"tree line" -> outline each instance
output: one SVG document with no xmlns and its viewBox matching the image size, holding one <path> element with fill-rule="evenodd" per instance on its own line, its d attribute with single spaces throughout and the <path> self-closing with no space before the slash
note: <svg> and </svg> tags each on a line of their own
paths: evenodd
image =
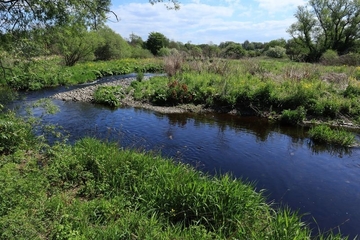
<svg viewBox="0 0 360 240">
<path fill-rule="evenodd" d="M 360 47 L 360 2 L 356 0 L 311 0 L 304 6 L 299 6 L 295 14 L 297 21 L 289 27 L 287 31 L 291 37 L 289 40 L 277 39 L 266 43 L 245 41 L 241 43 L 228 41 L 217 44 L 210 43 L 202 44 L 183 43 L 168 39 L 164 34 L 157 32 L 151 32 L 146 40 L 132 33 L 127 40 L 105 25 L 107 18 L 107 14 L 115 14 L 110 11 L 111 0 L 78 0 L 48 1 L 36 0 L 32 1 L 12 0 L 0 0 L 0 67 L 6 67 L 7 58 L 28 58 L 55 54 L 63 57 L 65 65 L 71 66 L 82 60 L 106 60 L 132 57 L 137 58 L 145 58 L 153 56 L 166 56 L 178 53 L 184 53 L 193 58 L 211 58 L 215 57 L 236 59 L 244 57 L 254 57 L 265 55 L 275 58 L 289 57 L 293 61 L 317 62 L 321 61 L 325 63 L 334 64 L 344 63 L 349 64 L 358 64 L 360 59 L 358 55 Z M 177 0 L 148 0 L 151 4 L 166 2 L 168 8 L 178 9 L 180 5 Z"/>
</svg>

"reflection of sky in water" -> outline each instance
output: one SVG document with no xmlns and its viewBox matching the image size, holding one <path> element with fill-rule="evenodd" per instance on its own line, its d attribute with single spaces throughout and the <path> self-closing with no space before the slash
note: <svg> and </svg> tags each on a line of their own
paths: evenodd
<svg viewBox="0 0 360 240">
<path fill-rule="evenodd" d="M 336 228 L 339 224 L 344 233 L 354 235 L 359 233 L 360 219 L 360 148 L 355 148 L 350 151 L 325 147 L 313 146 L 306 136 L 303 128 L 289 127 L 281 127 L 256 118 L 243 118 L 225 115 L 208 114 L 204 115 L 179 114 L 165 115 L 145 110 L 127 108 L 112 110 L 102 106 L 84 103 L 65 102 L 54 100 L 53 102 L 61 108 L 57 114 L 43 117 L 45 123 L 59 124 L 72 134 L 72 142 L 84 136 L 89 135 L 104 139 L 119 142 L 121 146 L 157 151 L 164 155 L 191 164 L 199 169 L 212 173 L 220 173 L 231 172 L 234 176 L 256 183 L 257 190 L 266 189 L 269 201 L 273 200 L 287 204 L 294 209 L 300 209 L 300 213 L 312 213 L 304 219 L 311 221 L 314 216 L 321 229 Z M 41 110 L 35 109 L 34 113 L 38 116 L 42 114 Z M 30 94 L 30 99 L 41 97 L 41 93 L 35 97 Z M 312 224 L 313 229 L 318 227 Z"/>
</svg>

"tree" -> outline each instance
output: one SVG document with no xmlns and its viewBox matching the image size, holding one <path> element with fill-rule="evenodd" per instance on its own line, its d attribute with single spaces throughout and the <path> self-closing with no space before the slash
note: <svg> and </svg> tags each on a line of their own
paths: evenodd
<svg viewBox="0 0 360 240">
<path fill-rule="evenodd" d="M 65 25 L 76 17 L 76 21 L 87 26 L 95 27 L 100 24 L 104 23 L 106 20 L 106 15 L 110 10 L 111 0 L 70 0 L 54 1 L 34 0 L 30 1 L 18 0 L 0 0 L 0 32 L 11 32 L 15 30 L 27 30 L 46 26 Z"/>
<path fill-rule="evenodd" d="M 133 33 L 131 33 L 129 37 L 128 43 L 133 47 L 141 47 L 139 48 L 143 47 L 144 43 L 144 42 L 141 37 Z"/>
<path fill-rule="evenodd" d="M 242 46 L 242 45 L 238 43 L 230 43 L 223 51 L 222 55 L 226 58 L 230 58 L 237 59 L 245 56 L 246 54 L 245 48 L 244 50 Z"/>
<path fill-rule="evenodd" d="M 171 3 L 169 4 L 165 4 L 165 6 L 169 9 L 173 9 L 178 10 L 180 8 L 179 1 L 175 0 L 169 0 L 167 1 Z M 153 4 L 161 2 L 165 2 L 162 0 L 149 0 L 150 3 Z"/>
<path fill-rule="evenodd" d="M 95 50 L 102 44 L 104 44 L 104 39 L 98 37 L 97 31 L 89 31 L 81 25 L 79 26 L 73 25 L 75 26 L 67 26 L 57 27 L 53 29 L 53 38 L 52 43 L 58 54 L 64 58 L 64 62 L 66 66 L 71 66 L 75 65 L 78 61 L 85 60 L 93 60 Z"/>
<path fill-rule="evenodd" d="M 345 54 L 353 50 L 360 36 L 360 2 L 357 0 L 310 0 L 307 6 L 299 6 L 295 15 L 297 22 L 291 25 L 287 32 L 293 37 L 295 43 L 302 47 L 306 47 L 308 51 L 306 58 L 307 61 L 318 61 L 322 54 L 329 49 L 336 51 L 340 54 Z"/>
<path fill-rule="evenodd" d="M 152 54 L 157 55 L 160 49 L 164 47 L 167 47 L 169 43 L 169 40 L 162 34 L 158 32 L 151 32 L 148 37 L 147 41 L 146 42 L 146 47 Z"/>
<path fill-rule="evenodd" d="M 99 39 L 103 39 L 103 44 L 100 44 L 95 50 L 95 54 L 96 60 L 104 60 L 117 59 L 129 57 L 131 56 L 131 50 L 129 44 L 118 34 L 108 27 L 104 27 L 102 28 L 97 30 L 98 37 Z"/>
</svg>

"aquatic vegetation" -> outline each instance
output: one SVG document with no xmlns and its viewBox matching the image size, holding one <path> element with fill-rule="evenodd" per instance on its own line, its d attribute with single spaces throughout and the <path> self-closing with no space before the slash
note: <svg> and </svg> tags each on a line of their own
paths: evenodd
<svg viewBox="0 0 360 240">
<path fill-rule="evenodd" d="M 333 129 L 328 126 L 324 125 L 319 125 L 314 127 L 309 130 L 309 135 L 311 139 L 315 142 L 320 142 L 333 144 L 343 146 L 351 146 L 356 142 L 355 139 L 355 135 L 352 133 L 343 129 L 339 128 L 335 128 Z"/>
</svg>

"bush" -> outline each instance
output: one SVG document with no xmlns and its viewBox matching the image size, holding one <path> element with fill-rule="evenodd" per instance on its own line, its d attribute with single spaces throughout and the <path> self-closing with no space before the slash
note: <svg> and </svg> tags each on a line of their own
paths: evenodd
<svg viewBox="0 0 360 240">
<path fill-rule="evenodd" d="M 152 58 L 153 56 L 153 55 L 149 50 L 137 47 L 133 47 L 132 49 L 131 58 L 137 58 L 135 59 L 144 58 Z"/>
<path fill-rule="evenodd" d="M 268 51 L 266 53 L 267 56 L 273 58 L 283 58 L 286 54 L 286 49 L 282 47 L 278 46 L 274 46 L 276 47 L 270 47 Z"/>
<path fill-rule="evenodd" d="M 302 122 L 305 119 L 306 115 L 306 111 L 304 107 L 302 106 L 301 106 L 294 110 L 283 110 L 282 113 L 281 117 L 281 121 L 288 124 L 298 124 Z"/>
<path fill-rule="evenodd" d="M 329 49 L 324 53 L 322 55 L 320 59 L 321 63 L 325 65 L 338 65 L 339 63 L 339 57 L 337 52 Z"/>
<path fill-rule="evenodd" d="M 120 99 L 124 97 L 124 93 L 122 87 L 120 86 L 100 86 L 95 90 L 94 97 L 95 102 L 98 103 L 109 105 L 111 107 L 117 107 L 121 105 Z"/>
<path fill-rule="evenodd" d="M 9 154 L 14 152 L 18 149 L 27 147 L 36 139 L 32 132 L 32 128 L 31 124 L 27 123 L 23 119 L 17 118 L 13 112 L 9 112 L 0 116 L 0 154 Z"/>
<path fill-rule="evenodd" d="M 160 49 L 158 53 L 159 54 L 157 55 L 162 57 L 171 55 L 171 52 L 169 48 L 165 47 L 164 47 Z"/>
</svg>

